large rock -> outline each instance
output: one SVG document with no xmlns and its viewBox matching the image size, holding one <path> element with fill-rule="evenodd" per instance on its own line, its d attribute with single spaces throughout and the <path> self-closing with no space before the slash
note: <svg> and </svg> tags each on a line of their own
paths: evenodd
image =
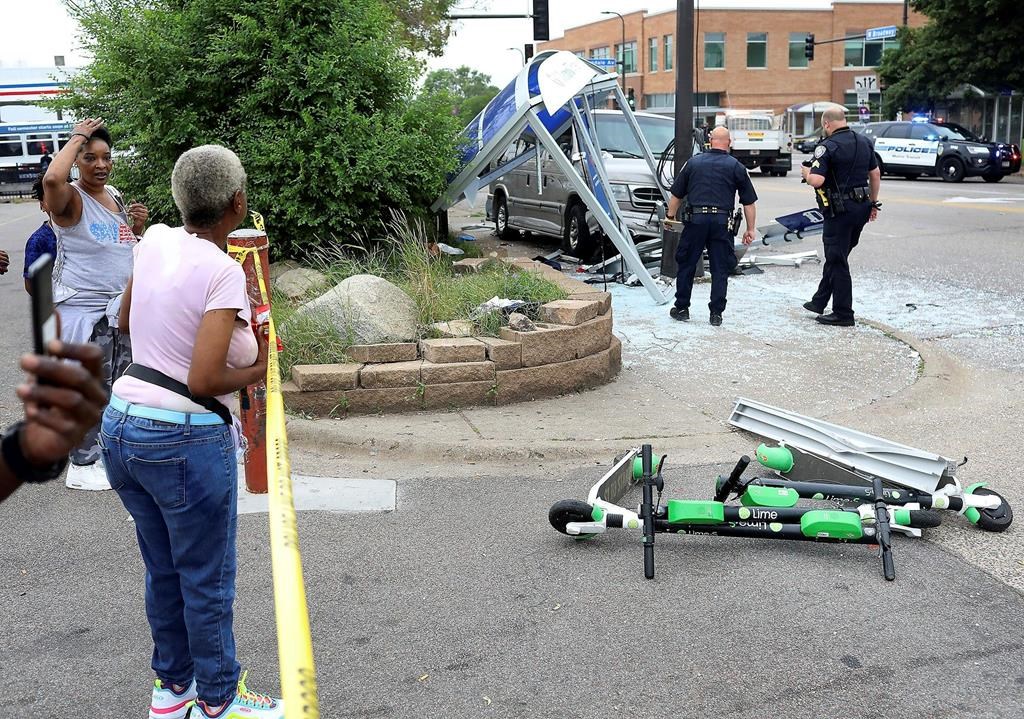
<svg viewBox="0 0 1024 719">
<path fill-rule="evenodd" d="M 417 309 L 414 301 L 402 289 L 382 278 L 366 274 L 349 277 L 323 295 L 303 305 L 298 311 L 301 315 L 316 315 L 332 323 L 339 331 L 343 338 L 349 339 L 353 344 L 366 345 L 415 340 L 418 332 Z"/>
<path fill-rule="evenodd" d="M 295 300 L 303 298 L 313 290 L 322 287 L 327 284 L 327 278 L 321 273 L 315 270 L 300 267 L 286 271 L 280 275 L 274 283 L 275 288 L 284 294 L 290 299 Z"/>
</svg>

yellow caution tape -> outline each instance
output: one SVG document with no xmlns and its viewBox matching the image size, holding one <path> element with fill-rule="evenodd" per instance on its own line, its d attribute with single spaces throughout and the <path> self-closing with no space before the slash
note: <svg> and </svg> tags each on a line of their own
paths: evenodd
<svg viewBox="0 0 1024 719">
<path fill-rule="evenodd" d="M 290 470 L 283 398 L 281 388 L 276 329 L 272 317 L 269 324 L 268 365 L 266 383 L 266 447 L 271 555 L 282 694 L 286 719 L 319 719 L 318 691 L 313 656 L 307 604 L 303 580 Z M 241 265 L 252 254 L 263 305 L 270 305 L 270 298 L 263 275 L 259 252 L 267 246 L 245 247 L 228 245 L 227 250 Z M 265 225 L 261 214 L 252 212 L 253 221 L 257 230 L 265 233 Z"/>
<path fill-rule="evenodd" d="M 318 691 L 312 649 L 307 603 L 303 581 L 286 434 L 285 416 L 278 361 L 276 328 L 271 317 L 270 326 L 267 383 L 267 463 L 270 534 L 274 593 L 282 692 L 287 719 L 319 719 Z"/>
</svg>

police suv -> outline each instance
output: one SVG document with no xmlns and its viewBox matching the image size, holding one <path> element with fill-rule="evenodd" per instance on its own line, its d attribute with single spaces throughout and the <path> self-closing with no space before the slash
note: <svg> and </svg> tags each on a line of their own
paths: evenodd
<svg viewBox="0 0 1024 719">
<path fill-rule="evenodd" d="M 941 177 L 946 182 L 961 182 L 965 177 L 980 176 L 987 182 L 997 182 L 1007 175 L 1019 171 L 1021 165 L 1020 150 L 1013 146 L 979 141 L 975 138 L 969 138 L 949 127 L 925 122 L 892 121 L 871 123 L 864 128 L 864 135 L 872 140 L 878 164 L 883 174 L 898 175 L 913 179 L 923 174 Z"/>
</svg>

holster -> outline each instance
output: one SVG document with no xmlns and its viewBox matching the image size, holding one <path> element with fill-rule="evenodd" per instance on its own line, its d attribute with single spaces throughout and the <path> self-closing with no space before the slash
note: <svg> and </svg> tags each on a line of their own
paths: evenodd
<svg viewBox="0 0 1024 719">
<path fill-rule="evenodd" d="M 731 216 L 727 224 L 727 228 L 731 236 L 735 238 L 738 234 L 741 226 L 741 222 L 743 215 L 742 210 L 736 210 Z"/>
</svg>

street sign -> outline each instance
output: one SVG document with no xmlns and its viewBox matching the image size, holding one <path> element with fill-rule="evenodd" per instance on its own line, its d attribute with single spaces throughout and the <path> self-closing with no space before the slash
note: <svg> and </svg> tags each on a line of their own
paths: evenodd
<svg viewBox="0 0 1024 719">
<path fill-rule="evenodd" d="M 858 105 L 866 105 L 869 101 L 869 92 L 866 90 L 862 90 L 858 89 L 856 93 Z"/>
<path fill-rule="evenodd" d="M 890 26 L 886 26 L 868 29 L 866 32 L 866 40 L 869 41 L 887 39 L 896 37 L 897 33 L 897 28 L 894 24 Z"/>
<path fill-rule="evenodd" d="M 870 92 L 877 92 L 879 88 L 877 77 L 874 75 L 868 75 L 866 76 L 858 76 L 854 77 L 854 89 L 859 92 L 861 91 Z"/>
<path fill-rule="evenodd" d="M 859 114 L 862 120 L 867 120 L 870 116 L 870 112 L 869 107 L 863 105 L 859 107 Z"/>
<path fill-rule="evenodd" d="M 607 68 L 615 68 L 618 64 L 616 59 L 612 58 L 593 58 L 588 61 L 600 67 Z"/>
</svg>

